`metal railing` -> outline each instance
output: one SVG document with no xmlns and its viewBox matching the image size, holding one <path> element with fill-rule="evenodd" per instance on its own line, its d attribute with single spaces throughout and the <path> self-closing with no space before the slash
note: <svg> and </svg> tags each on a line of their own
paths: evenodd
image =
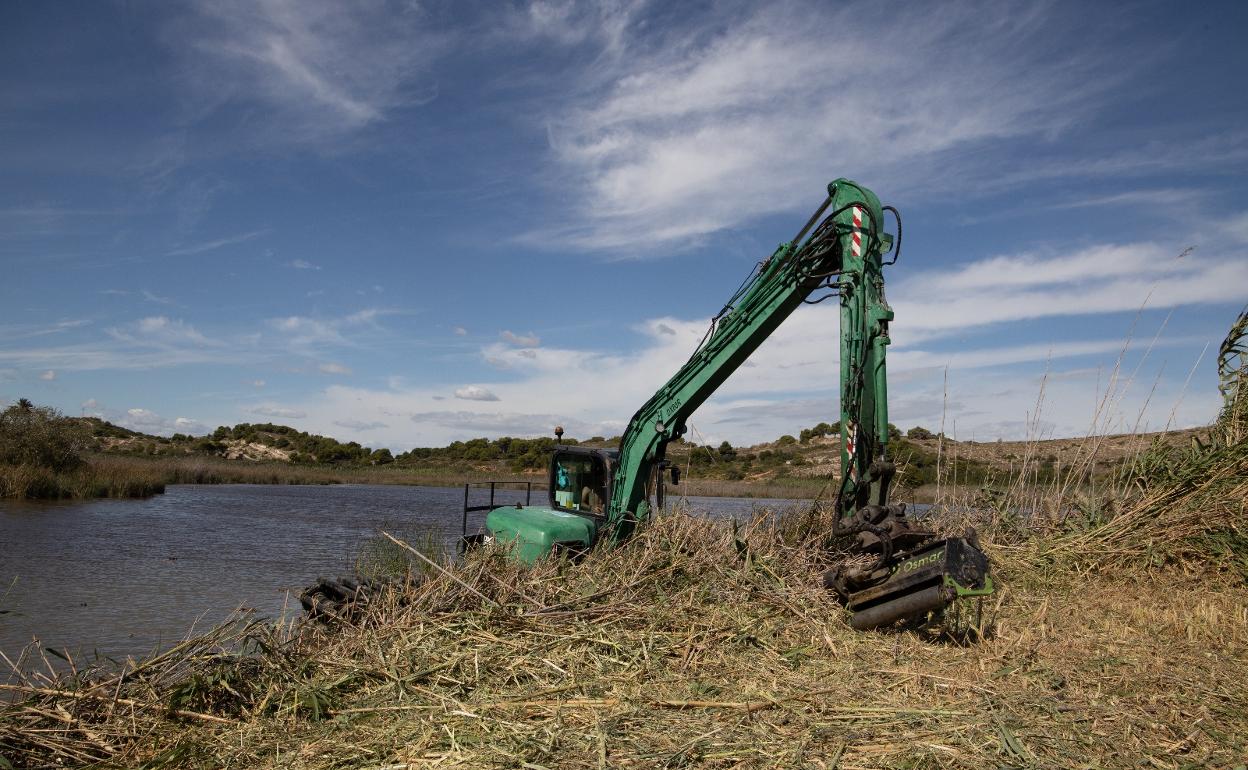
<svg viewBox="0 0 1248 770">
<path fill-rule="evenodd" d="M 462 537 L 468 537 L 468 518 L 470 513 L 477 512 L 487 512 L 510 505 L 515 505 L 515 502 L 503 503 L 496 503 L 496 492 L 500 486 L 524 486 L 526 507 L 531 504 L 532 481 L 523 481 L 497 480 L 493 481 L 467 482 L 464 485 L 464 496 L 462 530 Z M 489 503 L 485 505 L 470 506 L 470 493 L 473 487 L 484 488 L 487 484 L 489 488 Z"/>
</svg>

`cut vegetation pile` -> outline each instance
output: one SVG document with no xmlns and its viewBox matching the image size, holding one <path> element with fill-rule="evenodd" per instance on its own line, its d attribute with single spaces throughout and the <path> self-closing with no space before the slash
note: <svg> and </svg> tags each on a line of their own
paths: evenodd
<svg viewBox="0 0 1248 770">
<path fill-rule="evenodd" d="M 1248 754 L 1248 590 L 1245 565 L 1246 426 L 1242 399 L 1228 398 L 1228 410 L 1207 441 L 1182 451 L 1160 448 L 1119 480 L 1114 504 L 1036 494 L 1037 507 L 1022 517 L 1011 504 L 975 513 L 1000 589 L 978 616 L 970 610 L 925 628 L 855 633 L 820 581 L 828 560 L 825 514 L 803 510 L 760 516 L 745 527 L 675 515 L 655 521 L 624 548 L 594 551 L 580 565 L 556 560 L 529 569 L 508 564 L 498 552 L 480 552 L 461 565 L 428 568 L 421 583 L 376 599 L 354 623 L 282 628 L 241 619 L 147 661 L 109 667 L 82 665 L 68 677 L 28 673 L 40 652 L 13 663 L 26 674 L 7 688 L 17 699 L 0 713 L 0 767 L 104 766 L 342 768 L 872 767 L 1236 767 Z M 969 516 L 938 512 L 935 522 L 959 527 Z"/>
</svg>

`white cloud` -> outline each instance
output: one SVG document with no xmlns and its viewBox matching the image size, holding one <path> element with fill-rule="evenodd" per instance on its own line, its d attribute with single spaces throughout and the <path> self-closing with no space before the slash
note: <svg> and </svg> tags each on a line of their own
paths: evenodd
<svg viewBox="0 0 1248 770">
<path fill-rule="evenodd" d="M 474 385 L 470 385 L 455 389 L 454 396 L 458 399 L 477 401 L 496 401 L 500 400 L 496 394 L 486 388 Z"/>
<path fill-rule="evenodd" d="M 296 259 L 287 263 L 287 266 L 295 269 L 306 270 L 315 270 L 319 271 L 322 267 L 302 259 Z"/>
<path fill-rule="evenodd" d="M 183 417 L 179 417 L 172 419 L 164 417 L 154 411 L 144 408 L 131 408 L 121 415 L 112 417 L 112 421 L 123 427 L 150 434 L 168 436 L 174 433 L 201 434 L 206 432 L 206 426 L 194 419 Z"/>
<path fill-rule="evenodd" d="M 1134 311 L 1146 305 L 1153 309 L 1240 300 L 1248 283 L 1248 259 L 1236 256 L 1201 258 L 1197 253 L 1177 259 L 1178 251 L 1149 243 L 1142 244 L 1094 246 L 1065 255 L 995 257 L 940 271 L 924 271 L 905 274 L 890 292 L 898 318 L 896 339 L 907 343 L 935 334 L 948 334 L 969 328 L 996 323 L 1054 317 Z"/>
<path fill-rule="evenodd" d="M 500 333 L 500 337 L 507 342 L 513 345 L 530 348 L 539 346 L 541 342 L 540 338 L 531 331 L 527 334 L 517 334 L 509 330 L 505 330 Z"/>
<path fill-rule="evenodd" d="M 451 331 L 457 336 L 466 336 L 468 333 L 467 329 L 462 326 L 454 326 Z"/>
<path fill-rule="evenodd" d="M 261 388 L 265 387 L 266 383 L 265 379 L 257 379 L 250 382 L 252 386 L 257 388 Z"/>
<path fill-rule="evenodd" d="M 57 373 L 53 370 L 46 370 L 39 375 L 39 379 L 46 381 L 52 381 L 56 379 Z"/>
<path fill-rule="evenodd" d="M 351 369 L 341 364 L 330 362 L 318 364 L 318 370 L 323 373 L 334 375 L 349 375 L 353 373 Z"/>
</svg>

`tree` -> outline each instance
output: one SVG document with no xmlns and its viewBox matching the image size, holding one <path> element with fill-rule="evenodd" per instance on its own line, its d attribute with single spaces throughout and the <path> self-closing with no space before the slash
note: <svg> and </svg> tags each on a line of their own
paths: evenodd
<svg viewBox="0 0 1248 770">
<path fill-rule="evenodd" d="M 383 465 L 392 463 L 394 459 L 390 450 L 383 447 L 374 451 L 371 456 L 371 463 L 375 465 Z"/>
<path fill-rule="evenodd" d="M 907 438 L 923 440 L 935 438 L 935 435 L 929 430 L 920 426 L 915 426 L 908 430 L 906 434 Z"/>
<path fill-rule="evenodd" d="M 0 462 L 15 465 L 32 465 L 59 471 L 69 470 L 82 463 L 81 453 L 87 449 L 91 440 L 87 428 L 78 421 L 67 419 L 52 407 L 37 407 L 26 398 L 0 412 Z"/>
<path fill-rule="evenodd" d="M 888 440 L 896 440 L 901 438 L 902 434 L 899 428 L 892 423 L 888 423 L 887 428 Z"/>
<path fill-rule="evenodd" d="M 719 455 L 725 459 L 732 459 L 736 457 L 736 451 L 729 442 L 726 440 L 721 443 L 718 449 Z"/>
<path fill-rule="evenodd" d="M 812 428 L 804 429 L 800 432 L 800 441 L 804 444 L 809 442 L 811 438 L 824 437 L 835 434 L 839 434 L 841 427 L 840 422 L 838 421 L 831 424 L 824 422 L 820 422 Z"/>
</svg>

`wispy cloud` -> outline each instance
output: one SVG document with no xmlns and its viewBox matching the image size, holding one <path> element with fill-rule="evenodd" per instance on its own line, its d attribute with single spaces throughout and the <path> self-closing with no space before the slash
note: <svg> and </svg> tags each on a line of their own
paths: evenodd
<svg viewBox="0 0 1248 770">
<path fill-rule="evenodd" d="M 93 321 L 86 319 L 69 319 L 46 325 L 19 324 L 0 326 L 0 336 L 10 341 L 21 339 L 60 334 L 90 325 Z"/>
<path fill-rule="evenodd" d="M 317 141 L 381 121 L 393 109 L 431 101 L 437 94 L 437 82 L 429 76 L 428 65 L 448 49 L 450 33 L 433 31 L 433 16 L 414 4 L 403 6 L 385 3 L 349 6 L 327 1 L 264 0 L 257 2 L 203 0 L 194 4 L 195 16 L 171 26 L 170 43 L 176 50 L 195 98 L 209 110 L 236 104 L 258 112 L 248 120 L 249 138 L 276 141 Z"/>
<path fill-rule="evenodd" d="M 1049 208 L 1058 209 L 1128 206 L 1147 206 L 1151 207 L 1166 206 L 1182 208 L 1192 205 L 1207 197 L 1208 193 L 1202 190 L 1182 188 L 1165 188 L 1155 189 L 1149 188 L 1109 194 L 1074 198 L 1052 204 Z"/>
<path fill-rule="evenodd" d="M 301 270 L 321 270 L 320 266 L 302 259 L 296 259 L 286 263 L 288 267 Z"/>
<path fill-rule="evenodd" d="M 505 330 L 500 333 L 500 338 L 509 343 L 516 346 L 532 348 L 540 345 L 541 341 L 539 337 L 531 331 L 526 334 L 517 334 L 509 330 Z"/>
<path fill-rule="evenodd" d="M 299 316 L 289 316 L 283 318 L 271 319 L 267 322 L 272 328 L 288 337 L 292 344 L 302 346 L 324 344 L 341 344 L 346 343 L 340 331 L 342 323 L 340 320 L 325 320 Z"/>
<path fill-rule="evenodd" d="M 381 429 L 389 427 L 387 423 L 377 421 L 369 422 L 353 420 L 334 420 L 333 425 L 355 431 L 368 431 Z"/>
<path fill-rule="evenodd" d="M 1044 5 L 1025 9 L 963 5 L 912 6 L 901 16 L 862 3 L 838 6 L 797 2 L 765 5 L 751 14 L 695 30 L 680 30 L 688 39 L 663 46 L 635 44 L 611 72 L 607 83 L 566 104 L 550 125 L 551 149 L 583 202 L 578 222 L 533 235 L 534 240 L 554 234 L 570 247 L 604 249 L 670 247 L 777 212 L 813 206 L 830 173 L 873 180 L 872 185 L 895 196 L 923 189 L 939 178 L 947 159 L 956 156 L 961 177 L 993 175 L 996 154 L 1021 138 L 1047 145 L 1097 107 L 1097 97 L 1130 73 L 1128 69 L 1106 66 L 1103 52 L 1077 44 L 1077 29 Z M 837 44 L 829 46 L 826 31 L 835 28 Z"/>
<path fill-rule="evenodd" d="M 352 374 L 352 370 L 348 367 L 338 363 L 328 362 L 318 364 L 317 368 L 321 373 L 333 375 L 348 375 Z"/>
<path fill-rule="evenodd" d="M 182 246 L 166 252 L 166 256 L 181 256 L 198 254 L 253 240 L 269 232 L 267 229 L 263 229 L 200 243 Z"/>
<path fill-rule="evenodd" d="M 261 405 L 248 409 L 252 414 L 283 419 L 301 419 L 307 416 L 305 411 L 270 405 Z"/>
<path fill-rule="evenodd" d="M 290 316 L 268 319 L 265 324 L 272 330 L 280 334 L 287 346 L 304 355 L 315 355 L 316 351 L 328 347 L 342 347 L 355 345 L 350 336 L 353 331 L 366 330 L 374 334 L 382 329 L 379 320 L 384 316 L 401 312 L 376 308 L 366 308 L 343 316 L 329 317 Z"/>
<path fill-rule="evenodd" d="M 141 294 L 145 300 L 156 304 L 169 305 L 175 304 L 173 299 L 158 295 L 146 289 L 142 289 Z"/>
<path fill-rule="evenodd" d="M 647 4 L 644 0 L 625 0 L 621 2 L 584 3 L 553 0 L 533 0 L 509 12 L 505 10 L 500 14 L 502 34 L 508 38 L 526 38 L 546 44 L 552 43 L 562 46 L 577 46 L 592 42 L 608 56 L 618 56 L 624 51 L 629 30 Z"/>
<path fill-rule="evenodd" d="M 121 341 L 146 345 L 169 346 L 224 347 L 226 343 L 209 338 L 181 319 L 171 319 L 166 316 L 150 316 L 125 326 L 111 328 L 107 330 L 110 336 Z"/>
</svg>

